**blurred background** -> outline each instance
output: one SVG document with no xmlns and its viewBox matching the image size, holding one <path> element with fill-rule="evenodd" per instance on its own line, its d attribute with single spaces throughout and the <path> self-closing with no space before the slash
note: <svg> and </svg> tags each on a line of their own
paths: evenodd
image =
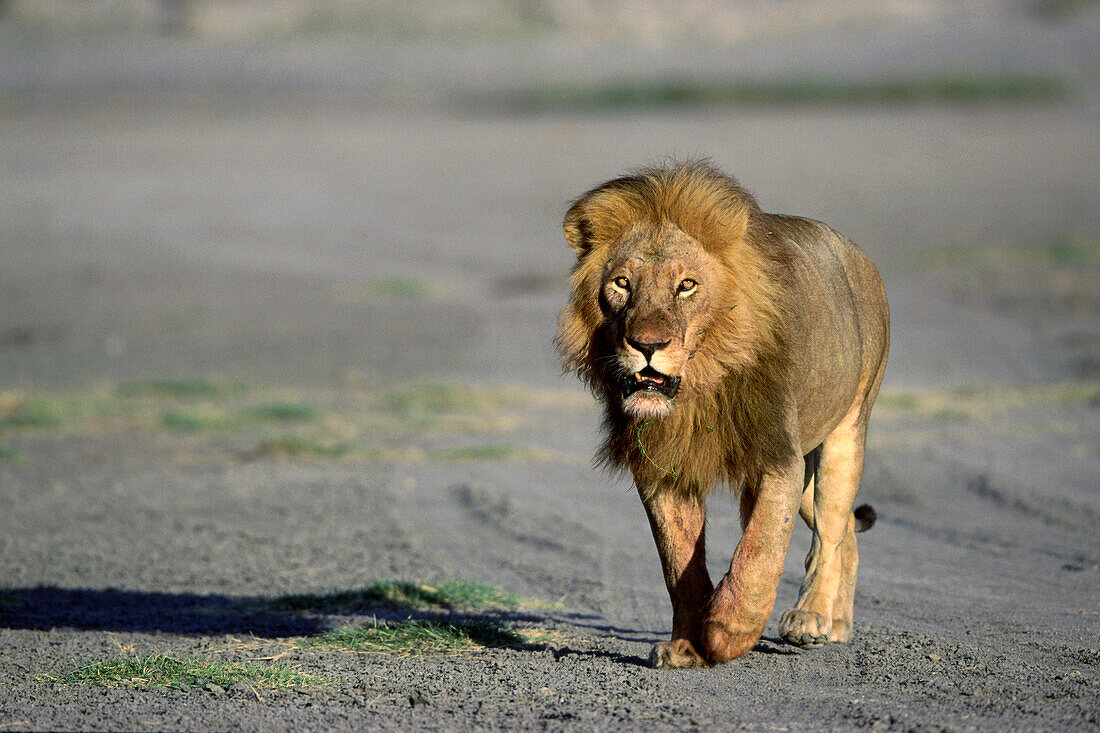
<svg viewBox="0 0 1100 733">
<path fill-rule="evenodd" d="M 560 219 L 572 196 L 627 169 L 671 156 L 707 155 L 756 194 L 764 209 L 822 219 L 867 248 L 886 276 L 896 327 L 888 385 L 1026 384 L 1095 378 L 1100 371 L 1098 249 L 1100 3 L 1077 0 L 773 0 L 681 3 L 556 0 L 387 1 L 297 0 L 4 0 L 0 13 L 0 389 L 57 388 L 176 375 L 210 374 L 273 383 L 363 385 L 429 378 L 563 386 L 551 342 L 572 259 L 560 235 Z"/>
<path fill-rule="evenodd" d="M 353 682 L 358 700 L 336 686 L 312 699 L 273 697 L 279 720 L 356 726 L 385 678 L 378 720 L 453 727 L 507 724 L 603 727 L 624 700 L 655 726 L 749 725 L 919 727 L 1066 729 L 1095 725 L 1097 528 L 1100 514 L 1100 2 L 1081 0 L 623 0 L 0 0 L 0 643 L 2 725 L 57 729 L 224 727 L 228 708 L 211 696 L 175 698 L 168 724 L 162 697 L 55 686 L 45 696 L 36 676 L 124 650 L 203 654 L 238 632 L 285 636 L 283 621 L 258 630 L 240 602 L 282 593 L 360 589 L 371 579 L 477 580 L 548 604 L 531 611 L 569 632 L 569 655 L 496 650 L 512 667 L 475 663 L 309 656 L 308 669 Z M 573 260 L 560 228 L 570 200 L 605 180 L 666 157 L 708 156 L 755 194 L 764 210 L 822 220 L 863 246 L 882 271 L 892 309 L 892 351 L 872 425 L 862 500 L 875 504 L 881 528 L 860 538 L 859 634 L 852 650 L 793 657 L 772 647 L 729 675 L 657 682 L 629 662 L 668 631 L 667 599 L 640 503 L 590 467 L 600 415 L 576 378 L 562 374 L 552 343 Z M 733 501 L 716 492 L 707 520 L 712 576 L 719 577 L 741 532 Z M 776 608 L 795 602 L 808 535 L 799 529 Z M 542 718 L 548 678 L 570 711 Z M 242 725 L 270 726 L 270 708 L 254 706 Z M 798 710 L 761 694 L 791 688 Z M 249 665 L 263 656 L 229 638 Z"/>
</svg>

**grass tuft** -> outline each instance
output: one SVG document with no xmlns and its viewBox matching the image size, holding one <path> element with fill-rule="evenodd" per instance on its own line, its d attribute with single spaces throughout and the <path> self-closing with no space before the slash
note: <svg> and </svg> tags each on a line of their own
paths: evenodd
<svg viewBox="0 0 1100 733">
<path fill-rule="evenodd" d="M 181 432 L 196 432 L 209 429 L 222 429 L 243 427 L 250 423 L 265 422 L 303 422 L 316 420 L 320 413 L 317 409 L 307 404 L 287 402 L 273 402 L 244 408 L 234 416 L 230 417 L 222 414 L 202 414 L 174 409 L 166 409 L 161 414 L 160 424 L 164 428 Z M 302 446 L 298 446 L 298 452 L 317 452 Z"/>
<path fill-rule="evenodd" d="M 495 444 L 482 445 L 454 448 L 442 451 L 437 456 L 440 460 L 449 461 L 482 460 L 505 460 L 522 457 L 530 454 L 527 450 L 515 446 Z"/>
<path fill-rule="evenodd" d="M 435 603 L 449 608 L 472 609 L 481 609 L 504 606 L 513 607 L 520 603 L 520 597 L 505 592 L 495 587 L 479 583 L 458 581 L 449 581 L 438 586 L 436 590 L 438 600 Z"/>
<path fill-rule="evenodd" d="M 926 389 L 905 391 L 890 390 L 880 393 L 875 402 L 876 409 L 931 418 L 938 421 L 954 422 L 1004 413 L 1011 410 L 1056 407 L 1095 407 L 1100 404 L 1100 381 L 1044 384 L 1018 387 L 996 385 L 962 386 L 945 390 Z"/>
<path fill-rule="evenodd" d="M 897 263 L 906 269 L 925 271 L 948 270 L 973 270 L 991 274 L 1006 273 L 1015 278 L 1022 271 L 1032 272 L 1037 269 L 1044 271 L 1069 271 L 1100 267 L 1100 238 L 1084 234 L 1070 234 L 1050 237 L 1021 246 L 998 244 L 975 245 L 953 244 L 931 247 L 901 255 Z"/>
<path fill-rule="evenodd" d="M 401 415 L 436 414 L 465 411 L 471 409 L 475 403 L 468 389 L 460 386 L 440 383 L 428 383 L 406 387 L 390 393 L 383 400 L 389 409 Z"/>
<path fill-rule="evenodd" d="M 302 422 L 316 420 L 320 414 L 316 407 L 302 403 L 286 402 L 274 402 L 249 407 L 242 411 L 242 417 L 249 420 L 272 422 L 284 422 L 297 421 Z"/>
<path fill-rule="evenodd" d="M 289 434 L 266 439 L 260 443 L 259 452 L 269 456 L 299 459 L 304 458 L 331 458 L 345 456 L 353 450 L 353 446 L 347 442 L 331 443 L 326 443 L 310 437 Z"/>
<path fill-rule="evenodd" d="M 309 645 L 360 652 L 411 655 L 433 654 L 468 651 L 484 648 L 493 648 L 523 646 L 527 643 L 526 639 L 514 630 L 486 622 L 451 623 L 432 621 L 408 621 L 403 623 L 366 625 L 333 630 L 310 640 Z"/>
<path fill-rule="evenodd" d="M 383 403 L 391 411 L 403 417 L 437 416 L 446 414 L 483 412 L 521 403 L 522 399 L 518 394 L 506 390 L 490 391 L 466 385 L 431 382 L 406 387 L 390 392 L 383 397 Z"/>
<path fill-rule="evenodd" d="M 179 432 L 197 432 L 202 430 L 219 426 L 224 422 L 192 413 L 169 409 L 161 412 L 160 425 L 166 429 Z"/>
<path fill-rule="evenodd" d="M 961 409 L 950 407 L 942 407 L 933 411 L 931 415 L 932 419 L 941 422 L 963 422 L 968 420 L 969 416 L 967 412 Z"/>
<path fill-rule="evenodd" d="M 180 686 L 200 688 L 210 683 L 225 687 L 241 682 L 264 687 L 289 687 L 326 684 L 332 682 L 325 678 L 302 673 L 279 666 L 260 666 L 192 659 L 182 659 L 166 654 L 130 658 L 119 658 L 86 664 L 70 672 L 59 675 L 42 675 L 37 681 L 67 684 L 83 684 L 108 687 L 162 688 Z"/>
<path fill-rule="evenodd" d="M 424 282 L 412 278 L 400 276 L 390 276 L 375 280 L 372 285 L 380 293 L 389 297 L 420 299 L 424 298 L 428 293 L 428 288 Z"/>
<path fill-rule="evenodd" d="M 130 382 L 119 386 L 118 391 L 122 396 L 144 395 L 167 396 L 192 398 L 201 397 L 221 397 L 246 391 L 246 387 L 242 382 L 202 377 L 186 377 L 182 378 L 173 378 L 155 379 Z"/>
<path fill-rule="evenodd" d="M 1044 259 L 1057 266 L 1067 267 L 1095 266 L 1100 265 L 1100 238 L 1092 237 L 1078 236 L 1074 237 L 1055 237 L 1041 246 L 1041 253 Z"/>
<path fill-rule="evenodd" d="M 295 594 L 278 597 L 263 605 L 274 610 L 306 611 L 336 613 L 349 613 L 381 608 L 397 608 L 406 610 L 447 609 L 461 609 L 466 610 L 516 606 L 519 602 L 518 597 L 506 593 L 494 587 L 477 583 L 453 581 L 436 586 L 399 581 L 376 581 L 365 588 L 324 594 Z"/>
<path fill-rule="evenodd" d="M 884 409 L 907 411 L 911 411 L 918 408 L 918 400 L 916 395 L 910 393 L 896 392 L 882 392 L 877 397 L 875 401 L 875 406 Z"/>
<path fill-rule="evenodd" d="M 6 427 L 23 428 L 54 428 L 61 427 L 64 423 L 64 411 L 62 405 L 54 401 L 41 398 L 31 398 L 9 405 L 5 404 L 5 408 L 0 414 L 0 428 Z"/>
<path fill-rule="evenodd" d="M 16 461 L 19 457 L 19 453 L 13 449 L 2 446 L 0 446 L 0 461 Z"/>
</svg>

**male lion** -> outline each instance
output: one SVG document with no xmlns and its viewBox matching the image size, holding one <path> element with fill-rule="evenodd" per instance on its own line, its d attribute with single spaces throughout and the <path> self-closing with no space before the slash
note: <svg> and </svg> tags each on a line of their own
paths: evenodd
<svg viewBox="0 0 1100 733">
<path fill-rule="evenodd" d="M 871 507 L 852 508 L 862 475 L 867 424 L 886 364 L 889 333 L 888 308 L 882 281 L 869 259 L 857 246 L 818 221 L 764 213 L 749 193 L 705 161 L 652 167 L 605 183 L 579 197 L 564 217 L 564 234 L 577 256 L 570 301 L 560 314 L 556 341 L 568 370 L 576 370 L 605 405 L 607 437 L 599 455 L 608 465 L 631 470 L 650 521 L 673 608 L 672 639 L 655 645 L 650 660 L 657 667 L 691 667 L 725 662 L 749 652 L 762 634 L 773 607 L 796 511 L 813 530 L 799 601 L 781 618 L 780 633 L 788 642 L 809 648 L 850 639 L 857 564 L 856 534 L 875 520 Z M 729 570 L 715 588 L 705 567 L 705 496 L 720 482 L 738 490 L 743 533 Z"/>
</svg>

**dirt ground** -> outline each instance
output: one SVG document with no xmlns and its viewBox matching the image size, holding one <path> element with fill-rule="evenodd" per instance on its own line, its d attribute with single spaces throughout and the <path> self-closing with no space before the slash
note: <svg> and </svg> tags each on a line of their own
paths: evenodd
<svg viewBox="0 0 1100 733">
<path fill-rule="evenodd" d="M 630 110 L 611 113 L 480 114 L 416 96 L 371 103 L 319 82 L 265 102 L 238 56 L 190 37 L 166 57 L 154 47 L 88 45 L 91 81 L 74 80 L 82 47 L 53 46 L 54 72 L 10 66 L 0 112 L 0 730 L 688 729 L 1089 730 L 1100 728 L 1100 160 L 1095 86 L 1082 85 L 1070 100 L 1022 105 Z M 650 646 L 670 633 L 671 612 L 644 514 L 629 482 L 591 468 L 599 414 L 578 383 L 562 375 L 551 342 L 571 260 L 559 224 L 570 197 L 631 167 L 669 155 L 706 154 L 752 189 L 766 210 L 821 218 L 863 245 L 884 273 L 894 321 L 890 365 L 872 429 L 861 499 L 876 506 L 878 525 L 862 536 L 853 641 L 808 652 L 779 641 L 775 624 L 796 597 L 809 532 L 796 530 L 772 622 L 752 654 L 704 671 L 656 671 L 645 664 Z M 376 616 L 351 609 L 262 610 L 278 595 L 351 591 L 376 580 L 484 582 L 522 598 L 517 607 L 486 612 L 492 622 L 531 631 L 533 641 L 440 655 L 355 654 L 296 643 Z M 284 688 L 139 688 L 60 684 L 49 679 L 95 660 L 157 653 L 288 667 L 332 679 L 331 684 Z M 721 575 L 739 536 L 733 501 L 716 492 L 708 528 L 712 576 Z M 223 69 L 211 97 L 172 99 L 173 79 L 202 78 L 208 68 Z M 472 80 L 478 56 L 502 74 L 494 50 L 462 48 Z M 140 59 L 171 77 L 144 87 Z M 298 69 L 301 46 L 267 60 Z M 300 411 L 283 417 L 257 411 L 274 404 Z M 567 66 L 552 45 L 539 58 Z M 308 63 L 340 56 L 329 44 Z M 30 49 L 42 41 L 7 35 Z"/>
</svg>

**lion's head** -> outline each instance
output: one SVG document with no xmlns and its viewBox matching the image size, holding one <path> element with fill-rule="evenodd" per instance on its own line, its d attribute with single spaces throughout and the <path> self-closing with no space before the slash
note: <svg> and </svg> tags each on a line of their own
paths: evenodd
<svg viewBox="0 0 1100 733">
<path fill-rule="evenodd" d="M 609 410 L 633 421 L 661 420 L 711 397 L 729 373 L 751 366 L 774 339 L 776 314 L 772 268 L 767 256 L 752 243 L 752 220 L 758 209 L 751 195 L 706 163 L 694 162 L 649 169 L 609 182 L 584 194 L 571 206 L 564 220 L 564 236 L 579 257 L 572 278 L 572 297 L 560 316 L 557 341 L 567 368 L 577 371 L 606 402 Z"/>
</svg>

